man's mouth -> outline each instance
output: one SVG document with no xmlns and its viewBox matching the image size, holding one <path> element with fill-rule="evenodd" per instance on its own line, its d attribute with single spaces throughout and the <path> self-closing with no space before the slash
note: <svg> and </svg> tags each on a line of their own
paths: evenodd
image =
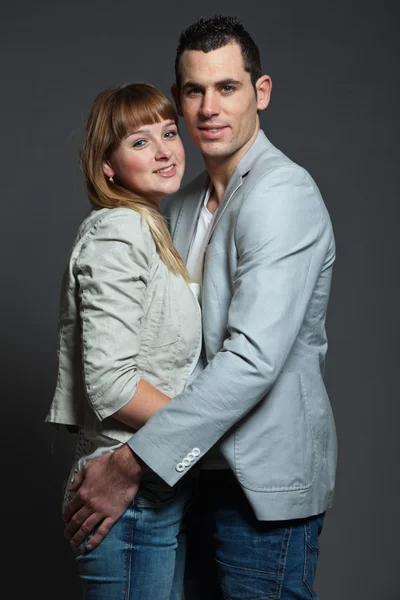
<svg viewBox="0 0 400 600">
<path fill-rule="evenodd" d="M 199 126 L 198 128 L 201 133 L 202 137 L 206 138 L 207 139 L 216 139 L 220 138 L 227 127 L 228 126 L 209 125 L 211 126 Z"/>
<path fill-rule="evenodd" d="M 209 131 L 214 131 L 222 129 L 226 127 L 227 126 L 219 125 L 202 125 L 198 127 L 200 128 L 198 129 Z"/>
</svg>

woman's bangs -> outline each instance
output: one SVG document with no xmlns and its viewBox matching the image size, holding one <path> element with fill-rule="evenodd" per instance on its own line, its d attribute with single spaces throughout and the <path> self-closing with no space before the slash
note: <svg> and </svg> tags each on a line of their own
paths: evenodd
<svg viewBox="0 0 400 600">
<path fill-rule="evenodd" d="M 115 110 L 113 113 L 113 125 L 114 133 L 119 143 L 129 134 L 139 129 L 143 126 L 161 122 L 165 120 L 171 120 L 177 122 L 178 116 L 172 104 L 164 96 L 157 98 L 128 98 L 122 104 L 119 111 Z"/>
</svg>

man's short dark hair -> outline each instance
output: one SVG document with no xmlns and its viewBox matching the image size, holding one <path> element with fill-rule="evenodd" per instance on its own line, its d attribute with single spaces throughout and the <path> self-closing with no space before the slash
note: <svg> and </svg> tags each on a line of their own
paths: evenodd
<svg viewBox="0 0 400 600">
<path fill-rule="evenodd" d="M 245 70 L 250 73 L 252 83 L 254 87 L 257 81 L 261 76 L 261 66 L 259 49 L 249 34 L 237 18 L 228 16 L 217 15 L 207 19 L 201 18 L 193 24 L 187 27 L 180 35 L 175 62 L 175 74 L 177 87 L 180 88 L 181 80 L 179 68 L 181 56 L 185 50 L 195 50 L 207 53 L 225 46 L 231 43 L 236 43 L 240 46 Z"/>
</svg>

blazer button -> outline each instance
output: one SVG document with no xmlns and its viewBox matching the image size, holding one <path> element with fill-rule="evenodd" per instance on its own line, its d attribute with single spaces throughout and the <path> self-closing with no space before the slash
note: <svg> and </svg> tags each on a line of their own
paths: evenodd
<svg viewBox="0 0 400 600">
<path fill-rule="evenodd" d="M 178 472 L 180 472 L 184 471 L 185 467 L 182 463 L 182 462 L 179 463 L 175 466 L 177 467 L 175 467 Z"/>
<path fill-rule="evenodd" d="M 196 447 L 192 449 L 191 453 L 196 457 L 198 457 L 200 454 L 201 453 L 199 448 Z"/>
<path fill-rule="evenodd" d="M 193 462 L 194 461 L 196 457 L 193 453 L 194 452 L 189 452 L 187 456 L 187 458 L 188 458 L 190 462 Z"/>
<path fill-rule="evenodd" d="M 189 458 L 188 457 L 184 457 L 186 458 L 183 458 L 182 463 L 184 466 L 184 467 L 188 467 L 189 466 L 191 462 Z"/>
</svg>

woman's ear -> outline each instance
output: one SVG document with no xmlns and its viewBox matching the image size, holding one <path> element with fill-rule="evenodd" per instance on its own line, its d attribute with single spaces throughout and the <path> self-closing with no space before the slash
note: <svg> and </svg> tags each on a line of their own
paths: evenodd
<svg viewBox="0 0 400 600">
<path fill-rule="evenodd" d="M 103 171 L 106 177 L 111 178 L 113 177 L 115 173 L 110 164 L 108 161 L 104 161 L 102 165 Z"/>
</svg>

